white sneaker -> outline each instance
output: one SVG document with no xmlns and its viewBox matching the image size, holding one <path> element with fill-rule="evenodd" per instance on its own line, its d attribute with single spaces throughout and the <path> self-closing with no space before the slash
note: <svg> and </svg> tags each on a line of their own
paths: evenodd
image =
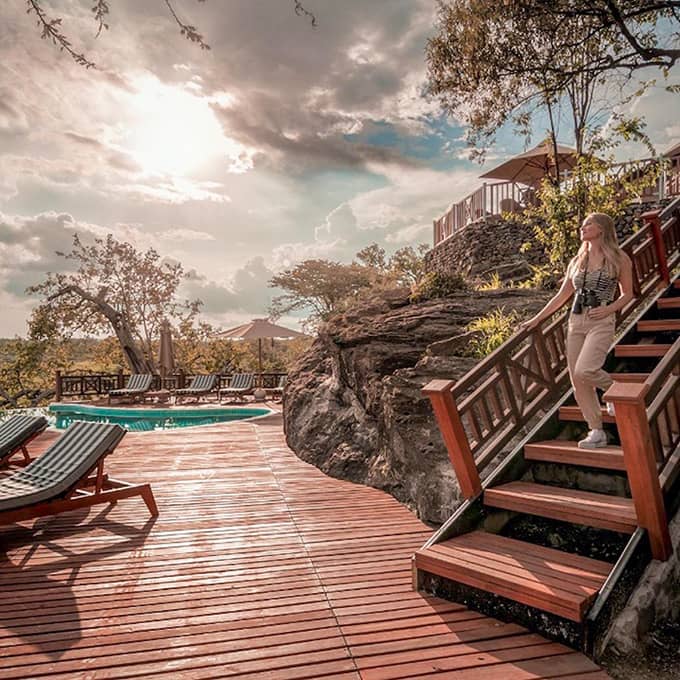
<svg viewBox="0 0 680 680">
<path fill-rule="evenodd" d="M 589 431 L 587 436 L 582 440 L 578 442 L 578 448 L 585 449 L 592 449 L 606 447 L 608 442 L 606 432 L 601 429 L 594 429 Z"/>
<path fill-rule="evenodd" d="M 611 402 L 607 402 L 605 406 L 606 407 L 606 411 L 609 416 L 615 417 L 615 407 L 613 403 Z"/>
</svg>

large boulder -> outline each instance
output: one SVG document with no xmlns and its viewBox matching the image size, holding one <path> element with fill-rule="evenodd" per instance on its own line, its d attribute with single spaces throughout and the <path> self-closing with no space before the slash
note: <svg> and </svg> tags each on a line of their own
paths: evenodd
<svg viewBox="0 0 680 680">
<path fill-rule="evenodd" d="M 464 292 L 445 298 L 414 304 L 409 303 L 407 290 L 390 291 L 358 305 L 324 325 L 311 348 L 290 372 L 284 404 L 284 426 L 288 444 L 297 455 L 330 475 L 383 489 L 413 509 L 425 521 L 436 524 L 446 520 L 460 501 L 458 485 L 427 398 L 421 394 L 422 387 L 433 378 L 458 379 L 474 366 L 476 360 L 464 355 L 469 339 L 465 329 L 471 321 L 500 307 L 529 316 L 545 303 L 548 294 L 518 289 L 502 289 L 488 292 Z"/>
</svg>

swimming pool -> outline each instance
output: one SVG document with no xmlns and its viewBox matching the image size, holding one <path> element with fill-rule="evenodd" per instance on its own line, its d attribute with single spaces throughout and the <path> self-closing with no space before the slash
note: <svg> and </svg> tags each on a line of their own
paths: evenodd
<svg viewBox="0 0 680 680">
<path fill-rule="evenodd" d="M 75 420 L 115 423 L 131 431 L 151 431 L 161 429 L 170 429 L 242 420 L 272 413 L 268 408 L 234 408 L 216 407 L 158 409 L 103 407 L 75 404 L 50 404 L 47 414 L 52 425 L 60 429 L 65 429 Z"/>
</svg>

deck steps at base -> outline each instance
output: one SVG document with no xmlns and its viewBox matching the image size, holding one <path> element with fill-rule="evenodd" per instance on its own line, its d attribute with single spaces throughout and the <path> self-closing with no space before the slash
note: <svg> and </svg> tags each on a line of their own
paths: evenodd
<svg viewBox="0 0 680 680">
<path fill-rule="evenodd" d="M 597 449 L 579 449 L 576 441 L 567 440 L 549 440 L 551 441 L 534 442 L 524 446 L 524 457 L 528 460 L 549 462 L 590 467 L 604 469 L 626 471 L 622 449 L 617 446 L 609 446 Z"/>
<path fill-rule="evenodd" d="M 578 622 L 582 620 L 591 602 L 606 579 L 612 567 L 609 563 L 584 557 L 481 531 L 473 531 L 420 550 L 415 555 L 415 564 L 418 569 L 534 607 Z"/>
<path fill-rule="evenodd" d="M 653 319 L 651 320 L 643 320 L 637 322 L 637 330 L 640 332 L 655 332 L 676 331 L 680 331 L 680 319 Z"/>
<path fill-rule="evenodd" d="M 660 309 L 665 309 L 680 308 L 680 297 L 664 297 L 666 298 L 661 298 L 656 301 L 657 307 Z"/>
<path fill-rule="evenodd" d="M 577 405 L 572 405 L 568 406 L 563 406 L 559 408 L 559 419 L 565 421 L 574 421 L 585 422 L 585 420 L 580 409 Z M 601 413 L 603 422 L 610 423 L 615 423 L 616 421 L 615 417 L 608 414 L 606 408 L 602 408 Z"/>
<path fill-rule="evenodd" d="M 671 349 L 671 344 L 662 344 L 642 343 L 640 344 L 620 344 L 615 347 L 614 352 L 616 357 L 662 357 Z"/>
<path fill-rule="evenodd" d="M 484 504 L 490 506 L 523 513 L 545 517 L 557 520 L 606 529 L 623 533 L 633 533 L 637 527 L 637 518 L 632 499 L 622 497 L 520 481 L 516 481 L 484 490 Z"/>
</svg>

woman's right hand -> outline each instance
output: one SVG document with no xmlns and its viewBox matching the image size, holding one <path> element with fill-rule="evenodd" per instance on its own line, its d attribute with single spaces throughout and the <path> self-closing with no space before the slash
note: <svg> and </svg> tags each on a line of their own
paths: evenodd
<svg viewBox="0 0 680 680">
<path fill-rule="evenodd" d="M 533 330 L 540 325 L 542 319 L 535 317 L 530 318 L 524 321 L 519 324 L 519 329 L 522 331 L 529 331 Z"/>
</svg>

